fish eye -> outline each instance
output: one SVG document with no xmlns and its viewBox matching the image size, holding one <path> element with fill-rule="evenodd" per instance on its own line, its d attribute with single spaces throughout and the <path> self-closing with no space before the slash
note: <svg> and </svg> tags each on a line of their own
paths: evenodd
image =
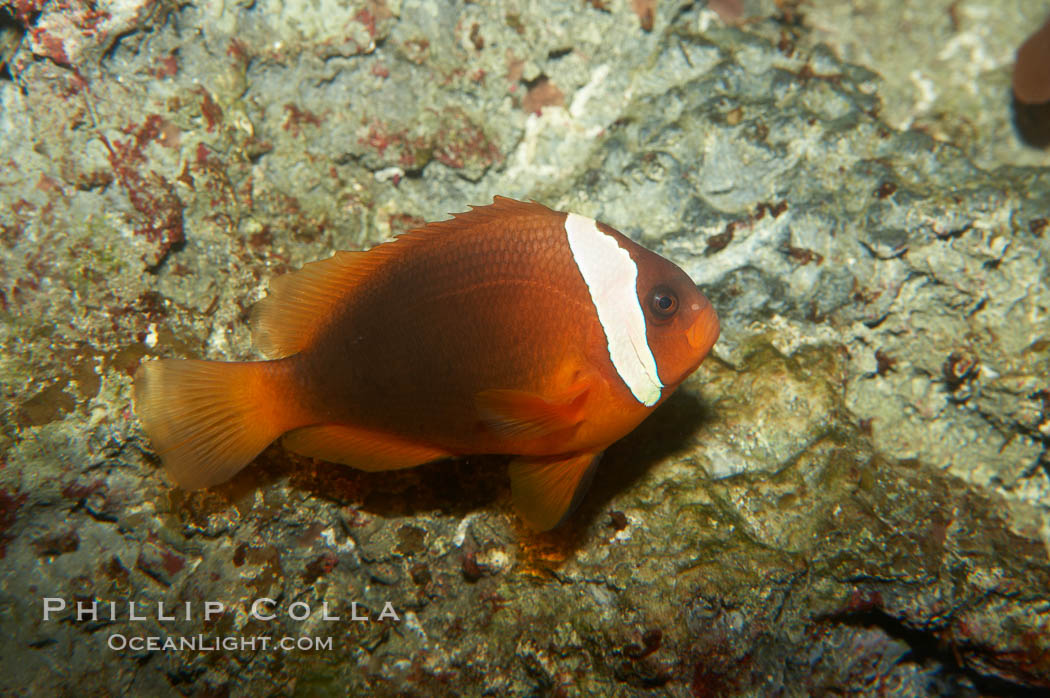
<svg viewBox="0 0 1050 698">
<path fill-rule="evenodd" d="M 677 312 L 679 303 L 677 297 L 671 290 L 664 287 L 658 287 L 651 293 L 650 307 L 652 311 L 657 317 L 664 318 L 669 318 Z"/>
</svg>

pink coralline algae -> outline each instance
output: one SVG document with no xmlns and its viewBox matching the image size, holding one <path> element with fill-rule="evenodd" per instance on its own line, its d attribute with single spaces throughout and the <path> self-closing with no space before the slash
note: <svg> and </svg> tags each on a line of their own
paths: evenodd
<svg viewBox="0 0 1050 698">
<path fill-rule="evenodd" d="M 33 20 L 27 35 L 27 44 L 31 55 L 50 60 L 57 64 L 68 67 L 81 65 L 85 60 L 96 60 L 111 47 L 118 38 L 136 31 L 147 24 L 165 6 L 158 0 L 102 0 L 90 3 L 47 3 L 36 0 L 23 0 L 14 4 L 19 22 L 28 27 L 32 16 L 39 11 L 40 16 Z"/>
</svg>

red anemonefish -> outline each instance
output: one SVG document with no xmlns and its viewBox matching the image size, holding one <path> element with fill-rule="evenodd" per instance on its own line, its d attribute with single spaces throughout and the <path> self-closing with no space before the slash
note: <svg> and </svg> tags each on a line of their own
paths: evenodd
<svg viewBox="0 0 1050 698">
<path fill-rule="evenodd" d="M 580 500 L 602 450 L 632 430 L 699 365 L 719 336 L 719 322 L 711 305 L 683 270 L 601 222 L 498 196 L 494 203 L 406 233 L 367 252 L 340 252 L 273 280 L 268 295 L 253 308 L 253 342 L 270 361 L 232 362 L 165 360 L 143 362 L 134 377 L 133 406 L 172 479 L 185 488 L 209 487 L 229 479 L 278 437 L 294 452 L 371 471 L 405 468 L 451 456 L 471 454 L 514 454 L 510 472 L 514 505 L 530 527 L 546 531 L 561 522 Z"/>
</svg>

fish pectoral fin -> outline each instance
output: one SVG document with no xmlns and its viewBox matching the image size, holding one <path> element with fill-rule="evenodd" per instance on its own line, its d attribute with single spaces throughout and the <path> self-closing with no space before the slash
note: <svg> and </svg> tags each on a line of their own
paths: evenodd
<svg viewBox="0 0 1050 698">
<path fill-rule="evenodd" d="M 302 455 L 351 466 L 364 471 L 381 471 L 413 467 L 428 462 L 452 456 L 449 452 L 433 447 L 414 443 L 383 433 L 336 424 L 323 424 L 296 429 L 283 436 L 282 443 L 287 449 Z"/>
<path fill-rule="evenodd" d="M 582 420 L 582 405 L 587 395 L 587 386 L 580 383 L 565 395 L 554 400 L 526 391 L 507 389 L 493 389 L 482 391 L 476 395 L 476 406 L 481 420 L 491 431 L 505 438 L 538 438 L 577 427 Z"/>
<path fill-rule="evenodd" d="M 515 459 L 509 466 L 513 502 L 518 513 L 530 527 L 538 531 L 544 531 L 554 528 L 565 520 L 579 504 L 592 481 L 601 453 L 585 453 L 566 457 L 524 457 Z"/>
</svg>

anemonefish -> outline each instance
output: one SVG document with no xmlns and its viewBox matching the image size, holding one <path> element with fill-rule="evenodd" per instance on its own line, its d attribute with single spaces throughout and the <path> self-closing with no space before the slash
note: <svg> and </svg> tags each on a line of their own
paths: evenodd
<svg viewBox="0 0 1050 698">
<path fill-rule="evenodd" d="M 293 452 L 370 471 L 405 468 L 442 458 L 470 454 L 511 454 L 512 499 L 522 518 L 537 531 L 556 527 L 579 502 L 603 450 L 633 429 L 699 365 L 719 336 L 719 321 L 710 303 L 682 269 L 604 224 L 586 217 L 497 196 L 494 203 L 406 233 L 367 252 L 342 252 L 275 279 L 253 311 L 253 343 L 270 361 L 242 362 L 159 360 L 143 362 L 134 377 L 133 407 L 172 479 L 183 488 L 209 487 L 229 479 L 279 436 Z"/>
</svg>

